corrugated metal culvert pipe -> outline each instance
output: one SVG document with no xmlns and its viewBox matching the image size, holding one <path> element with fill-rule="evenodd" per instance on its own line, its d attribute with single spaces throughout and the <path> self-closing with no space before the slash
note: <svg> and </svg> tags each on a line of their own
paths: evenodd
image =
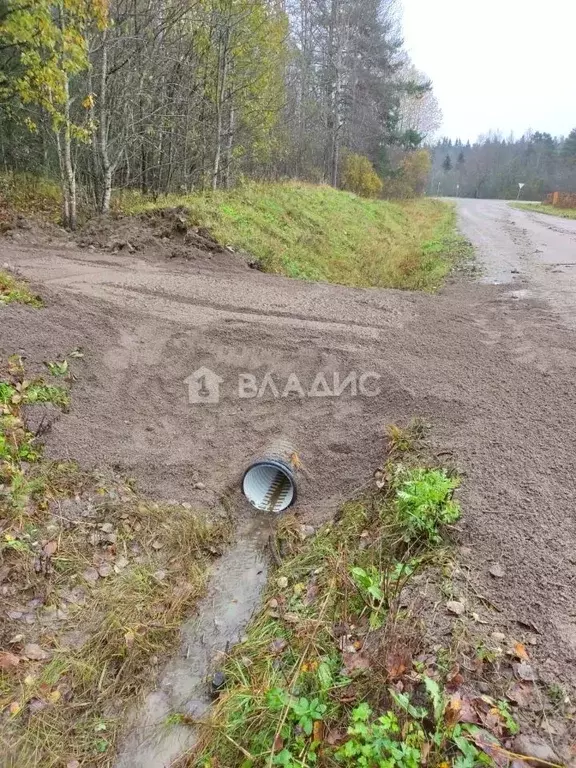
<svg viewBox="0 0 576 768">
<path fill-rule="evenodd" d="M 259 458 L 250 464 L 242 479 L 242 492 L 250 504 L 258 510 L 277 514 L 286 510 L 296 502 L 297 494 L 296 472 L 299 465 L 298 457 L 291 442 L 282 438 L 275 443 Z"/>
</svg>

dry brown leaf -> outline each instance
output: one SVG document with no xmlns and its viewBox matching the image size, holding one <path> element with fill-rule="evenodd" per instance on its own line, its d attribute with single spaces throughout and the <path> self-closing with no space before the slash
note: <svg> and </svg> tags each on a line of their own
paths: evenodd
<svg viewBox="0 0 576 768">
<path fill-rule="evenodd" d="M 398 650 L 388 654 L 385 661 L 385 668 L 390 680 L 393 681 L 401 677 L 405 673 L 407 669 L 411 667 L 412 659 L 411 653 L 407 650 Z"/>
<path fill-rule="evenodd" d="M 365 670 L 370 668 L 370 662 L 367 657 L 360 653 L 343 652 L 342 657 L 344 669 L 344 674 L 348 675 L 353 672 L 358 671 Z"/>
<path fill-rule="evenodd" d="M 10 714 L 14 716 L 15 715 L 19 713 L 21 709 L 21 706 L 19 702 L 15 701 L 13 701 L 9 706 L 9 710 Z"/>
<path fill-rule="evenodd" d="M 523 644 L 518 642 L 514 646 L 514 652 L 517 657 L 522 660 L 527 661 L 529 660 L 529 657 L 525 647 Z"/>
<path fill-rule="evenodd" d="M 46 557 L 50 557 L 54 555 L 57 551 L 58 547 L 58 542 L 55 540 L 50 540 L 43 548 L 43 552 Z"/>
<path fill-rule="evenodd" d="M 534 691 L 532 684 L 521 682 L 517 682 L 511 686 L 506 695 L 509 700 L 521 707 L 529 706 L 532 700 Z"/>
<path fill-rule="evenodd" d="M 502 748 L 498 739 L 491 734 L 484 730 L 479 729 L 471 735 L 477 747 L 490 757 L 498 767 L 504 768 L 508 766 L 509 761 L 506 753 Z"/>
<path fill-rule="evenodd" d="M 326 737 L 326 743 L 331 746 L 336 746 L 341 744 L 345 741 L 346 737 L 345 732 L 336 728 L 332 728 L 328 733 Z"/>
<path fill-rule="evenodd" d="M 459 722 L 462 706 L 462 701 L 459 693 L 455 693 L 450 698 L 444 712 L 444 719 L 447 727 L 451 727 Z"/>
<path fill-rule="evenodd" d="M 20 658 L 14 654 L 9 652 L 0 652 L 0 669 L 6 670 L 16 668 L 20 662 Z"/>
<path fill-rule="evenodd" d="M 283 739 L 281 735 L 277 734 L 275 737 L 273 744 L 273 752 L 276 753 L 280 752 L 283 749 L 284 743 Z"/>
<path fill-rule="evenodd" d="M 322 743 L 324 739 L 324 725 L 322 721 L 318 720 L 314 721 L 313 728 L 313 741 L 318 743 Z"/>
</svg>

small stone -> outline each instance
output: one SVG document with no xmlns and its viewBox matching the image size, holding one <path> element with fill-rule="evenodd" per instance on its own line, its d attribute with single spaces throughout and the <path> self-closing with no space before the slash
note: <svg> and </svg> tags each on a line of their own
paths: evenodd
<svg viewBox="0 0 576 768">
<path fill-rule="evenodd" d="M 204 490 L 206 489 L 206 485 L 205 484 L 201 482 L 198 482 L 193 485 L 194 489 L 199 490 Z"/>
<path fill-rule="evenodd" d="M 513 746 L 513 751 L 518 754 L 526 756 L 533 759 L 528 761 L 530 765 L 533 765 L 541 768 L 541 761 L 558 764 L 560 761 L 555 752 L 543 741 L 537 737 L 529 735 L 519 735 L 514 739 Z"/>
<path fill-rule="evenodd" d="M 268 607 L 272 609 L 277 609 L 279 604 L 278 602 L 279 601 L 274 598 L 273 598 L 268 601 Z"/>
<path fill-rule="evenodd" d="M 505 569 L 499 564 L 493 564 L 489 570 L 489 571 L 492 576 L 496 578 L 503 578 L 505 575 Z"/>
<path fill-rule="evenodd" d="M 163 547 L 163 543 L 161 541 L 157 540 L 156 539 L 153 543 L 152 541 L 152 546 L 155 550 L 159 550 Z"/>
<path fill-rule="evenodd" d="M 28 659 L 37 661 L 44 660 L 50 658 L 50 654 L 46 651 L 41 648 L 38 644 L 30 643 L 25 645 L 22 652 L 22 656 Z"/>
<path fill-rule="evenodd" d="M 165 579 L 167 574 L 165 570 L 160 569 L 153 574 L 154 578 L 159 582 L 161 582 Z"/>
<path fill-rule="evenodd" d="M 536 672 L 532 666 L 524 661 L 513 665 L 513 669 L 518 677 L 523 680 L 532 682 L 537 680 L 538 676 Z"/>
<path fill-rule="evenodd" d="M 110 576 L 113 571 L 113 569 L 111 565 L 107 563 L 103 563 L 105 564 L 100 565 L 98 569 L 98 573 L 100 577 L 105 578 L 109 576 Z"/>
<path fill-rule="evenodd" d="M 213 676 L 211 682 L 212 695 L 214 696 L 219 694 L 226 685 L 226 677 L 222 671 L 216 671 Z"/>
<path fill-rule="evenodd" d="M 129 565 L 129 561 L 125 556 L 121 555 L 116 558 L 114 565 L 115 569 L 121 570 L 128 566 Z"/>
<path fill-rule="evenodd" d="M 181 504 L 184 509 L 191 510 L 192 508 L 192 504 L 188 502 L 185 502 Z"/>
<path fill-rule="evenodd" d="M 315 535 L 315 528 L 310 525 L 301 525 L 299 529 L 299 535 L 302 540 L 309 538 Z"/>
<path fill-rule="evenodd" d="M 22 642 L 24 638 L 24 634 L 15 634 L 8 642 L 9 645 L 18 644 Z"/>
<path fill-rule="evenodd" d="M 448 611 L 453 614 L 458 616 L 462 615 L 465 611 L 465 603 L 458 601 L 449 601 L 446 606 Z"/>
<path fill-rule="evenodd" d="M 505 634 L 501 632 L 496 631 L 492 633 L 491 634 L 491 638 L 495 641 L 500 643 L 504 641 L 505 639 Z"/>
</svg>

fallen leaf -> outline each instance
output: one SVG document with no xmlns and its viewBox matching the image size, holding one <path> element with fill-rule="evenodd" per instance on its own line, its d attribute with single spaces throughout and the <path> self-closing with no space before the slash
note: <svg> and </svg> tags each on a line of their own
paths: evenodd
<svg viewBox="0 0 576 768">
<path fill-rule="evenodd" d="M 83 578 L 87 581 L 93 583 L 97 581 L 99 577 L 98 571 L 94 568 L 90 567 L 85 570 L 82 574 Z"/>
<path fill-rule="evenodd" d="M 370 662 L 367 657 L 360 653 L 343 652 L 342 656 L 343 664 L 343 674 L 347 676 L 353 672 L 370 669 Z"/>
<path fill-rule="evenodd" d="M 50 557 L 54 555 L 57 551 L 58 547 L 58 542 L 55 540 L 53 540 L 48 542 L 43 548 L 43 552 L 46 557 Z"/>
<path fill-rule="evenodd" d="M 516 643 L 514 646 L 514 652 L 516 656 L 522 660 L 527 661 L 529 660 L 529 657 L 525 647 L 522 643 Z"/>
<path fill-rule="evenodd" d="M 283 739 L 281 735 L 277 734 L 274 739 L 273 746 L 273 752 L 275 753 L 279 752 L 283 749 L 284 745 L 284 743 Z"/>
<path fill-rule="evenodd" d="M 61 694 L 59 690 L 53 690 L 48 694 L 47 698 L 50 703 L 53 704 L 57 703 L 60 699 L 61 698 Z"/>
<path fill-rule="evenodd" d="M 105 533 L 112 533 L 114 530 L 114 525 L 111 523 L 105 523 L 101 525 L 100 526 L 100 530 Z"/>
<path fill-rule="evenodd" d="M 450 728 L 460 721 L 460 717 L 462 706 L 462 701 L 460 695 L 456 693 L 451 696 L 445 709 L 444 714 L 444 721 L 449 729 Z"/>
<path fill-rule="evenodd" d="M 287 622 L 292 624 L 296 624 L 300 622 L 300 617 L 299 615 L 295 613 L 288 612 L 283 615 L 283 619 Z"/>
<path fill-rule="evenodd" d="M 328 733 L 326 737 L 326 743 L 331 746 L 336 746 L 341 744 L 345 741 L 346 737 L 346 733 L 338 728 L 332 728 Z"/>
<path fill-rule="evenodd" d="M 472 735 L 475 745 L 491 758 L 497 766 L 504 768 L 508 765 L 508 757 L 506 751 L 501 747 L 500 743 L 496 737 L 486 731 L 478 728 Z"/>
<path fill-rule="evenodd" d="M 18 714 L 19 713 L 21 709 L 21 705 L 17 701 L 13 701 L 9 706 L 9 710 L 10 714 L 14 716 Z"/>
<path fill-rule="evenodd" d="M 411 665 L 412 661 L 412 656 L 410 652 L 406 650 L 399 650 L 388 654 L 385 660 L 385 668 L 390 680 L 393 681 L 402 676 Z"/>
<path fill-rule="evenodd" d="M 269 646 L 269 651 L 275 655 L 279 654 L 286 648 L 287 644 L 286 640 L 282 639 L 283 638 L 278 638 L 271 642 Z"/>
<path fill-rule="evenodd" d="M 478 713 L 474 705 L 474 700 L 467 697 L 461 699 L 460 703 L 459 722 L 474 724 L 479 724 L 481 721 Z"/>
<path fill-rule="evenodd" d="M 135 639 L 135 635 L 133 631 L 128 631 L 124 634 L 124 638 L 126 645 L 128 649 L 132 648 Z"/>
<path fill-rule="evenodd" d="M 30 643 L 25 645 L 22 652 L 22 656 L 28 659 L 37 661 L 41 660 L 45 660 L 49 658 L 50 654 L 44 650 L 37 644 L 33 643 Z"/>
<path fill-rule="evenodd" d="M 277 585 L 280 589 L 285 589 L 288 585 L 288 581 L 287 577 L 278 577 L 276 581 Z"/>
<path fill-rule="evenodd" d="M 312 604 L 315 600 L 318 595 L 319 589 L 316 584 L 310 584 L 306 592 L 306 594 L 303 600 L 304 605 L 308 606 Z"/>
<path fill-rule="evenodd" d="M 528 707 L 533 698 L 533 687 L 530 683 L 516 682 L 511 686 L 506 695 L 508 699 L 516 704 L 520 707 Z"/>
<path fill-rule="evenodd" d="M 318 743 L 322 743 L 324 739 L 324 725 L 322 721 L 316 720 L 313 725 L 313 741 Z"/>
<path fill-rule="evenodd" d="M 38 698 L 32 698 L 28 703 L 28 709 L 31 714 L 37 713 L 43 710 L 48 706 L 46 702 Z"/>
<path fill-rule="evenodd" d="M 9 652 L 0 652 L 0 668 L 5 670 L 10 669 L 17 667 L 20 661 L 20 658 L 14 654 Z"/>
</svg>

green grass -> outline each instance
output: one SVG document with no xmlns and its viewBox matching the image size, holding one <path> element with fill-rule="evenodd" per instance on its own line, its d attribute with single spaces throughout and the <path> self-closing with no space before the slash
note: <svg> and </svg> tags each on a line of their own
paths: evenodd
<svg viewBox="0 0 576 768">
<path fill-rule="evenodd" d="M 40 217 L 54 222 L 58 221 L 61 215 L 61 193 L 59 185 L 55 181 L 29 173 L 18 173 L 9 172 L 0 174 L 0 232 L 7 227 L 10 211 L 15 211 L 26 216 L 30 215 Z"/>
<path fill-rule="evenodd" d="M 11 303 L 21 303 L 30 305 L 34 307 L 38 307 L 42 306 L 42 302 L 40 298 L 32 293 L 24 282 L 18 280 L 4 271 L 0 270 L 0 306 Z"/>
<path fill-rule="evenodd" d="M 576 219 L 576 209 L 572 209 L 560 208 L 545 204 L 536 204 L 514 203 L 510 203 L 511 207 L 522 210 L 550 215 L 562 218 L 572 219 Z"/>
<path fill-rule="evenodd" d="M 221 243 L 246 251 L 254 257 L 265 271 L 307 280 L 325 281 L 353 286 L 414 289 L 432 291 L 438 288 L 455 263 L 467 253 L 467 245 L 457 234 L 454 207 L 444 202 L 428 199 L 397 202 L 363 199 L 351 193 L 335 190 L 331 187 L 292 182 L 277 184 L 247 184 L 231 191 L 180 196 L 170 195 L 154 202 L 134 193 L 124 193 L 115 200 L 115 209 L 134 214 L 165 207 L 186 206 L 191 224 L 209 228 Z"/>
</svg>

